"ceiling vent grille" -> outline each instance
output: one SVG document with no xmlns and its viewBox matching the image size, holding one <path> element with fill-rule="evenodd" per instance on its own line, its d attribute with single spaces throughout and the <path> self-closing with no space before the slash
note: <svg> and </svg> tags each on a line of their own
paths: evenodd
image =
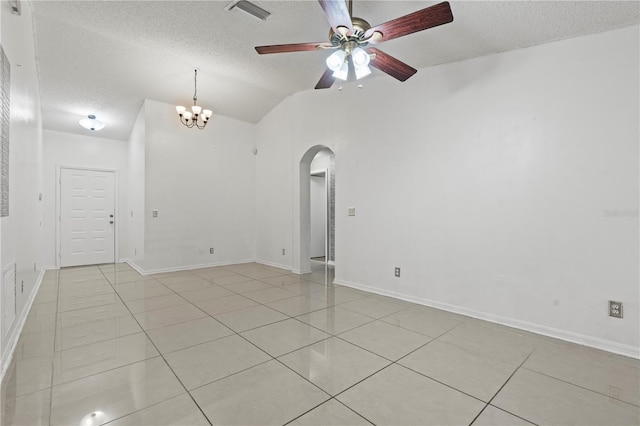
<svg viewBox="0 0 640 426">
<path fill-rule="evenodd" d="M 226 6 L 225 10 L 231 10 L 235 8 L 240 9 L 261 20 L 266 20 L 271 13 L 252 3 L 246 0 L 234 0 Z"/>
</svg>

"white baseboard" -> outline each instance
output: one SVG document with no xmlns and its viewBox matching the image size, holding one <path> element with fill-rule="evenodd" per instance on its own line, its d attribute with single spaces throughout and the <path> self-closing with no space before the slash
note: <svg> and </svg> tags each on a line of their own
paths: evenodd
<svg viewBox="0 0 640 426">
<path fill-rule="evenodd" d="M 239 264 L 252 263 L 256 261 L 252 259 L 246 259 L 246 260 L 219 262 L 203 264 L 180 266 L 167 268 L 163 268 L 147 270 L 138 265 L 134 262 L 130 260 L 126 260 L 127 265 L 128 264 L 138 272 L 143 275 L 147 275 L 154 274 L 170 272 L 177 272 L 185 270 L 191 270 L 211 267 L 224 266 L 234 265 Z"/>
<path fill-rule="evenodd" d="M 255 264 L 256 263 L 277 268 L 286 270 L 291 271 L 293 271 L 292 270 L 291 266 L 263 260 L 255 260 Z"/>
<path fill-rule="evenodd" d="M 311 273 L 312 272 L 311 269 L 305 270 L 295 269 L 291 269 L 292 273 L 299 274 L 299 275 Z"/>
<path fill-rule="evenodd" d="M 15 324 L 12 331 L 7 338 L 7 344 L 4 351 L 1 355 L 2 365 L 1 363 L 0 378 L 0 382 L 1 384 L 13 357 L 18 341 L 31 308 L 44 277 L 45 272 L 49 269 L 57 269 L 54 267 L 52 268 L 43 268 L 40 272 L 27 301 L 24 306 L 22 311 L 16 319 Z"/>
<path fill-rule="evenodd" d="M 333 283 L 378 294 L 414 303 L 495 323 L 542 335 L 602 350 L 636 359 L 640 359 L 640 348 L 607 340 L 529 322 L 482 312 L 467 308 L 412 296 L 378 288 L 363 284 L 341 280 L 336 278 Z"/>
</svg>

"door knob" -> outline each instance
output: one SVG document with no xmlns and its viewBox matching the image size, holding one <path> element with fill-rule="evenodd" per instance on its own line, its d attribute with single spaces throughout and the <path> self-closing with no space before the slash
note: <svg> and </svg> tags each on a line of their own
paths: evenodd
<svg viewBox="0 0 640 426">
<path fill-rule="evenodd" d="M 110 224 L 113 224 L 114 222 L 115 221 L 110 221 Z"/>
<path fill-rule="evenodd" d="M 114 217 L 113 214 L 110 214 L 109 217 L 112 218 Z"/>
</svg>

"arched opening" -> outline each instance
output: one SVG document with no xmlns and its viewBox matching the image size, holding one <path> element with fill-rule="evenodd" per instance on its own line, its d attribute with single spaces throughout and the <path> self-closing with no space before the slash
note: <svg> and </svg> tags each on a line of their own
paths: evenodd
<svg viewBox="0 0 640 426">
<path fill-rule="evenodd" d="M 321 268 L 327 268 L 332 269 L 335 261 L 335 155 L 331 149 L 323 145 L 316 145 L 308 150 L 302 157 L 300 161 L 299 174 L 300 201 L 299 208 L 300 239 L 299 244 L 299 271 L 303 273 L 311 272 Z M 318 197 L 318 187 L 313 188 L 316 194 L 312 194 L 312 176 L 321 177 L 324 181 L 325 203 L 319 203 L 312 199 L 312 195 Z M 321 238 L 321 232 L 324 237 L 321 243 L 324 247 L 324 259 L 320 262 L 312 262 L 310 257 L 318 257 L 319 244 L 317 240 Z M 324 231 L 317 230 L 318 220 L 324 220 Z M 325 213 L 316 211 L 312 212 L 312 200 L 316 208 L 325 208 Z M 315 245 L 312 250 L 312 241 Z"/>
</svg>

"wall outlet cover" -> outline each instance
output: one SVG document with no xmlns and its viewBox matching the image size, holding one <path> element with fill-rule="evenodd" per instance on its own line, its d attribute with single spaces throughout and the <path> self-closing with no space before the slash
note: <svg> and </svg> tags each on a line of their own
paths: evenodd
<svg viewBox="0 0 640 426">
<path fill-rule="evenodd" d="M 616 318 L 623 318 L 623 311 L 622 302 L 610 301 L 609 302 L 609 316 Z"/>
</svg>

